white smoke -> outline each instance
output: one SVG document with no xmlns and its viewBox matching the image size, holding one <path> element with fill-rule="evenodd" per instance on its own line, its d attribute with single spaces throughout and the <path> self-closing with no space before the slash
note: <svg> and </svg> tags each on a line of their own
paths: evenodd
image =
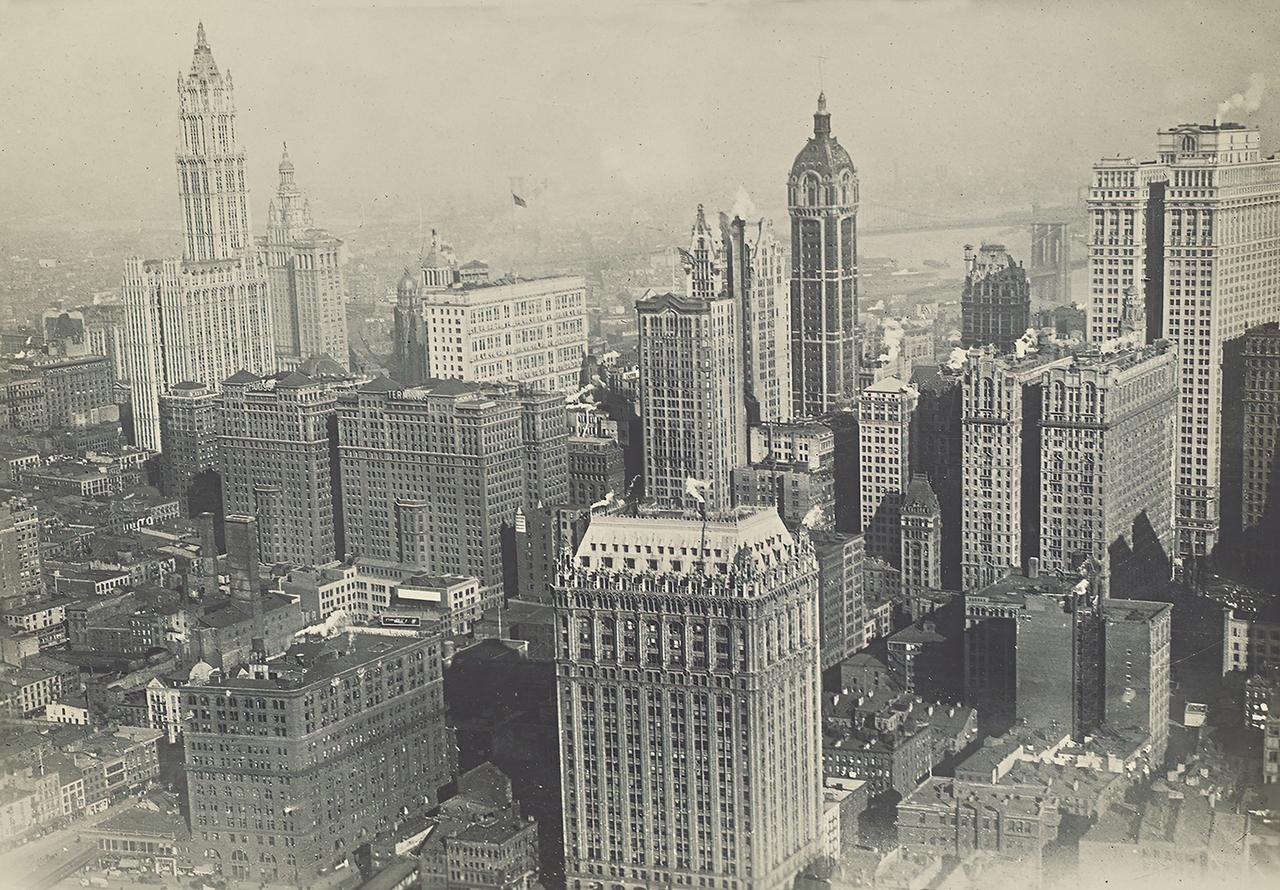
<svg viewBox="0 0 1280 890">
<path fill-rule="evenodd" d="M 1249 76 L 1247 87 L 1243 92 L 1238 92 L 1219 103 L 1217 111 L 1217 120 L 1221 121 L 1231 115 L 1237 116 L 1251 114 L 1260 107 L 1266 88 L 1266 79 L 1261 73 L 1255 72 Z"/>
<path fill-rule="evenodd" d="M 1019 358 L 1025 357 L 1028 354 L 1036 351 L 1036 345 L 1038 341 L 1038 335 L 1034 329 L 1029 328 L 1014 344 L 1015 355 Z"/>
<path fill-rule="evenodd" d="M 816 528 L 826 523 L 826 517 L 824 509 L 821 504 L 815 504 L 806 514 L 803 518 L 800 523 L 803 528 L 810 529 Z"/>
<path fill-rule="evenodd" d="M 960 370 L 964 368 L 967 358 L 967 351 L 959 346 L 951 350 L 949 358 L 947 362 L 947 367 L 953 370 Z"/>
<path fill-rule="evenodd" d="M 738 217 L 746 221 L 753 220 L 759 217 L 755 204 L 746 189 L 744 185 L 739 185 L 732 210 L 731 217 Z"/>
<path fill-rule="evenodd" d="M 905 332 L 900 321 L 896 319 L 886 319 L 884 323 L 883 342 L 885 349 L 884 353 L 879 357 L 881 362 L 886 365 L 895 363 L 900 352 L 901 344 Z"/>
</svg>

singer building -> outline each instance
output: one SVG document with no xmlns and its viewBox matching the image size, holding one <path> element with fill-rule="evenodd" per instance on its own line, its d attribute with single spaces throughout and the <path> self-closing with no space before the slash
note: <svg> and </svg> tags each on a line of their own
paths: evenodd
<svg viewBox="0 0 1280 890">
<path fill-rule="evenodd" d="M 711 887 L 759 890 L 788 887 L 820 849 L 821 747 L 818 701 L 817 565 L 807 534 L 794 539 L 773 510 L 739 508 L 701 521 L 686 513 L 594 517 L 575 554 L 562 567 L 555 591 L 558 687 L 567 886 L 571 888 Z"/>
</svg>

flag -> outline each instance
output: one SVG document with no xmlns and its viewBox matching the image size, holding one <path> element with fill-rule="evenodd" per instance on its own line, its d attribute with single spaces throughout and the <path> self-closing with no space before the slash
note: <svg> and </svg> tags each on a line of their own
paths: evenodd
<svg viewBox="0 0 1280 890">
<path fill-rule="evenodd" d="M 710 487 L 708 482 L 691 477 L 686 477 L 686 484 L 685 493 L 705 506 L 705 498 L 704 493 Z"/>
<path fill-rule="evenodd" d="M 523 207 L 527 207 L 527 202 L 523 198 L 516 194 L 517 193 L 512 192 L 512 198 L 515 206 Z"/>
</svg>

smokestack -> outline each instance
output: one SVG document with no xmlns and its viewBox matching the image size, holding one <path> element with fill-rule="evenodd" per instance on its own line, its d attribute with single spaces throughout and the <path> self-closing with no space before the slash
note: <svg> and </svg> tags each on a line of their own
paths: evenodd
<svg viewBox="0 0 1280 890">
<path fill-rule="evenodd" d="M 255 660 L 262 661 L 266 660 L 265 631 L 262 607 L 258 529 L 256 517 L 240 514 L 232 514 L 225 517 L 228 567 L 231 580 L 231 596 L 233 600 L 247 606 L 252 616 L 252 647 Z"/>
<path fill-rule="evenodd" d="M 1040 561 L 1038 557 L 1030 557 L 1028 561 L 1027 577 L 1031 579 L 1037 579 L 1040 574 Z"/>
</svg>

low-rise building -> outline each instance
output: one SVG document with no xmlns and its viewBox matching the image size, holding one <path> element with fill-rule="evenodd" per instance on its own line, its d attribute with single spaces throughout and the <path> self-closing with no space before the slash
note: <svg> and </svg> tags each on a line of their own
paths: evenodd
<svg viewBox="0 0 1280 890">
<path fill-rule="evenodd" d="M 936 766 L 974 741 L 977 735 L 976 713 L 970 708 L 937 705 L 906 694 L 871 690 L 830 696 L 824 703 L 823 726 L 824 775 L 865 780 L 872 797 L 891 790 L 905 796 L 913 791 Z"/>
<path fill-rule="evenodd" d="M 1247 874 L 1250 831 L 1248 817 L 1216 804 L 1212 799 L 1157 783 L 1146 800 L 1136 805 L 1119 804 L 1107 813 L 1079 840 L 1080 882 L 1085 886 L 1133 886 L 1139 880 L 1150 886 L 1182 884 L 1244 885 Z"/>
</svg>

